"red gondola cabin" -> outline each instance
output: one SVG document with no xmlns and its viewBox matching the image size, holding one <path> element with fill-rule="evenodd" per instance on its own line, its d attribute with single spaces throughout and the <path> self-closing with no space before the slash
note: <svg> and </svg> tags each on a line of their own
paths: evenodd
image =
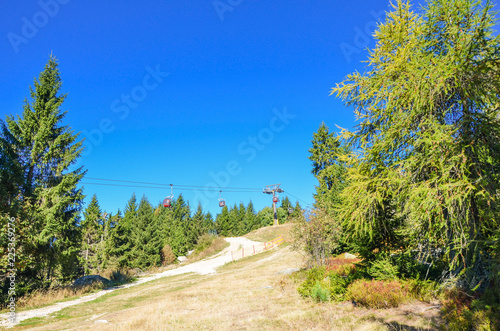
<svg viewBox="0 0 500 331">
<path fill-rule="evenodd" d="M 224 200 L 220 200 L 219 203 L 219 207 L 224 207 L 225 205 L 225 201 Z"/>
<path fill-rule="evenodd" d="M 171 206 L 171 199 L 169 198 L 167 198 L 163 200 L 163 206 L 166 208 L 170 208 Z"/>
<path fill-rule="evenodd" d="M 279 202 L 277 201 L 279 200 L 278 197 L 273 197 L 273 203 Z"/>
</svg>

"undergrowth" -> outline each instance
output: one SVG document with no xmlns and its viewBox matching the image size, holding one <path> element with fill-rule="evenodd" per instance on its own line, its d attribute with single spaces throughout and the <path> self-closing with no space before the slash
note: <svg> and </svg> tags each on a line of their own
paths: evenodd
<svg viewBox="0 0 500 331">
<path fill-rule="evenodd" d="M 316 302 L 325 302 L 329 301 L 338 302 L 348 300 L 361 306 L 377 309 L 396 307 L 412 300 L 418 300 L 424 302 L 441 303 L 441 316 L 445 322 L 439 327 L 443 330 L 474 330 L 489 331 L 500 330 L 500 282 L 495 280 L 482 292 L 465 291 L 456 288 L 444 290 L 442 284 L 436 280 L 428 279 L 421 279 L 425 276 L 420 265 L 406 256 L 398 256 L 384 257 L 366 264 L 358 259 L 346 259 L 339 256 L 327 260 L 324 265 L 300 271 L 291 276 L 298 285 L 297 289 L 301 296 L 310 298 Z"/>
<path fill-rule="evenodd" d="M 391 281 L 371 280 L 359 279 L 350 284 L 347 290 L 346 298 L 355 302 L 356 303 L 369 308 L 386 308 L 397 307 L 408 300 L 408 292 L 399 281 L 395 280 Z"/>
<path fill-rule="evenodd" d="M 194 251 L 189 257 L 189 262 L 195 262 L 218 253 L 228 246 L 229 246 L 229 243 L 225 241 L 222 237 L 214 236 L 207 234 L 200 236 L 197 244 L 194 249 Z"/>
<path fill-rule="evenodd" d="M 472 330 L 491 331 L 500 330 L 500 291 L 496 286 L 491 286 L 483 293 L 469 293 L 455 288 L 444 291 L 441 302 L 442 302 L 441 314 L 446 324 L 441 328 L 444 330 Z"/>
<path fill-rule="evenodd" d="M 408 279 L 404 280 L 397 277 L 399 273 L 397 268 L 387 258 L 376 263 L 364 264 L 361 260 L 345 258 L 341 255 L 327 259 L 324 266 L 318 266 L 299 272 L 294 277 L 298 284 L 298 292 L 304 297 L 309 297 L 318 302 L 330 301 L 339 302 L 350 300 L 357 304 L 371 308 L 383 308 L 396 307 L 412 298 L 427 302 L 434 301 L 439 293 L 439 287 L 435 281 L 414 279 Z M 408 266 L 405 270 L 412 270 Z"/>
</svg>

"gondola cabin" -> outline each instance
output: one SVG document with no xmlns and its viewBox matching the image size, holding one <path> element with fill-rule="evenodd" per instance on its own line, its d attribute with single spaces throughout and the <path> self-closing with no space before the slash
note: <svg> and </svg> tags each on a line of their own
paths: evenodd
<svg viewBox="0 0 500 331">
<path fill-rule="evenodd" d="M 278 197 L 273 197 L 273 203 L 277 203 L 279 201 Z"/>
<path fill-rule="evenodd" d="M 171 199 L 169 198 L 165 198 L 163 201 L 163 206 L 166 208 L 171 208 Z"/>
<path fill-rule="evenodd" d="M 224 207 L 225 205 L 225 201 L 224 200 L 220 200 L 219 203 L 219 207 Z"/>
</svg>

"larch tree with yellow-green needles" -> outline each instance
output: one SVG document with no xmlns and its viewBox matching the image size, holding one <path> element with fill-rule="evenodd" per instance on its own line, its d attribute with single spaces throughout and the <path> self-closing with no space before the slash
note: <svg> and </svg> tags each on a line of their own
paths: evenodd
<svg viewBox="0 0 500 331">
<path fill-rule="evenodd" d="M 365 73 L 353 73 L 331 90 L 333 94 L 343 99 L 347 106 L 353 107 L 358 123 L 353 132 L 345 130 L 343 134 L 353 147 L 348 177 L 350 184 L 343 192 L 341 211 L 345 233 L 365 257 L 374 258 L 374 253 L 405 250 L 428 256 L 428 260 L 445 264 L 444 280 L 451 280 L 459 286 L 473 289 L 492 280 L 499 265 L 500 210 L 499 206 L 500 172 L 500 38 L 494 33 L 495 13 L 490 2 L 463 0 L 430 0 L 420 13 L 415 12 L 409 2 L 398 1 L 374 34 L 377 44 L 370 52 Z"/>
</svg>

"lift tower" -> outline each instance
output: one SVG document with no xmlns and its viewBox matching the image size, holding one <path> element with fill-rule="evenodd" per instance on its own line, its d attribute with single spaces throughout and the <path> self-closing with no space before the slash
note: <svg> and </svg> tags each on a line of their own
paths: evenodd
<svg viewBox="0 0 500 331">
<path fill-rule="evenodd" d="M 272 194 L 273 196 L 273 200 L 274 220 L 274 225 L 279 225 L 278 222 L 277 212 L 276 207 L 276 202 L 278 202 L 278 198 L 276 194 L 277 193 L 282 193 L 285 191 L 279 186 L 282 184 L 275 184 L 271 185 L 264 186 L 263 193 L 268 194 Z"/>
</svg>

